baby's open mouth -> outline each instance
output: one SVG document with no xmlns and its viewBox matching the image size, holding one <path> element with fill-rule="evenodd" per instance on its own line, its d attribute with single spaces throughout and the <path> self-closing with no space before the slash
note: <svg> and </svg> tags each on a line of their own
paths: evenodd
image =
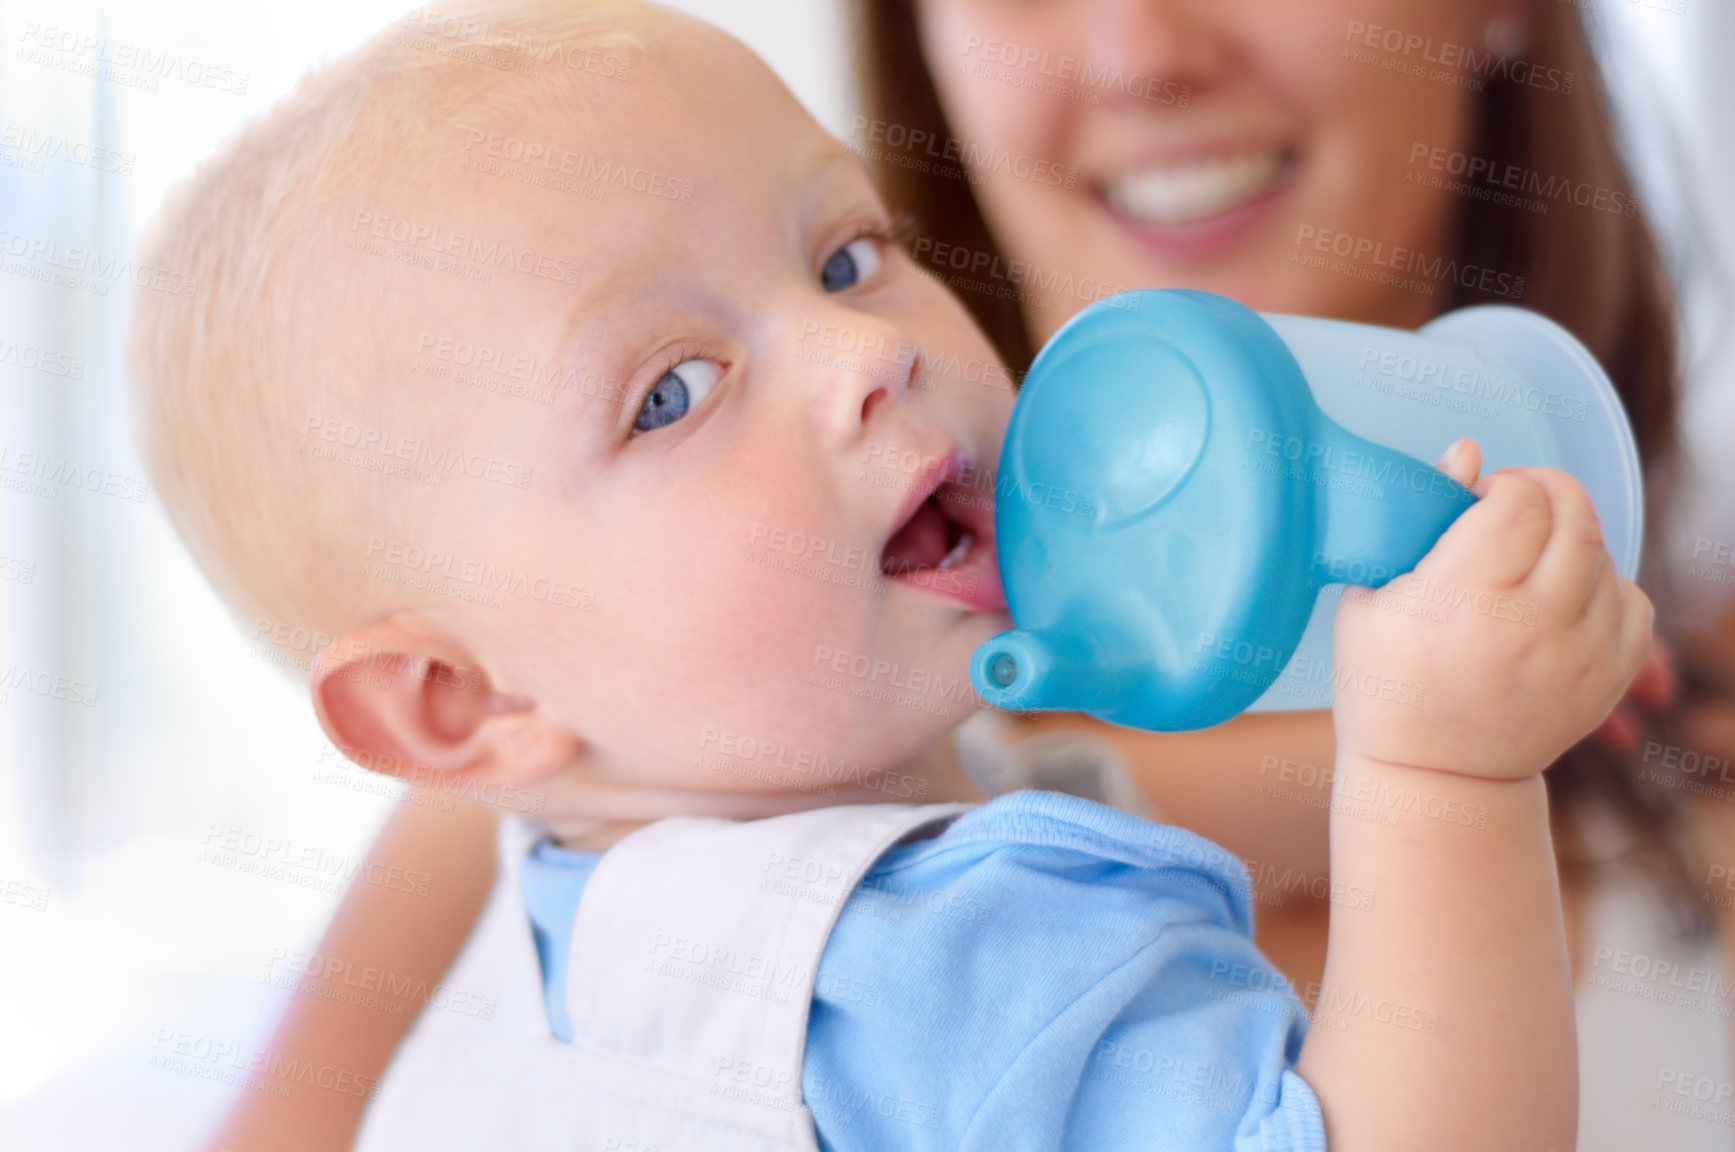
<svg viewBox="0 0 1735 1152">
<path fill-rule="evenodd" d="M 956 565 L 975 543 L 971 531 L 947 515 L 937 492 L 925 500 L 906 524 L 888 541 L 882 554 L 881 569 L 889 577 L 924 568 L 949 569 Z"/>
<path fill-rule="evenodd" d="M 880 565 L 883 576 L 952 596 L 976 609 L 996 611 L 1006 608 L 994 547 L 992 494 L 967 487 L 955 479 L 962 465 L 958 460 L 927 482 L 939 481 L 898 526 L 882 547 Z"/>
</svg>

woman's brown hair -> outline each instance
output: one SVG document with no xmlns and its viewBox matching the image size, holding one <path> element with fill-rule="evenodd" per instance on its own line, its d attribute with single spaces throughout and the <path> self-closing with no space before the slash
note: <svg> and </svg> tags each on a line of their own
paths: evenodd
<svg viewBox="0 0 1735 1152">
<path fill-rule="evenodd" d="M 1553 318 L 1574 334 L 1606 368 L 1625 406 L 1646 472 L 1648 538 L 1660 540 L 1659 517 L 1670 509 L 1679 433 L 1680 357 L 1673 286 L 1646 216 L 1554 204 L 1546 214 L 1468 196 L 1461 198 L 1453 228 L 1452 252 L 1458 263 L 1497 268 L 1524 279 L 1523 306 Z M 1567 97 L 1490 74 L 1475 97 L 1470 154 L 1547 178 L 1569 175 L 1574 184 L 1601 190 L 1614 203 L 1636 202 L 1633 182 L 1617 145 L 1608 94 L 1577 6 L 1544 1 L 1533 5 L 1526 64 L 1572 74 L 1575 92 Z M 1613 816 L 1631 845 L 1620 859 L 1661 882 L 1684 930 L 1699 933 L 1707 928 L 1683 834 L 1679 795 L 1650 781 L 1640 765 L 1587 739 L 1568 751 L 1545 775 L 1555 812 L 1577 816 L 1599 809 Z M 920 47 L 914 0 L 853 0 L 854 39 L 862 117 L 940 140 L 954 139 Z M 889 206 L 912 217 L 921 236 L 976 252 L 999 253 L 967 181 L 933 177 L 888 161 L 888 149 L 869 162 Z M 964 301 L 1019 379 L 1035 353 L 1016 300 L 972 291 Z M 1441 312 L 1497 298 L 1453 282 L 1441 301 Z M 1570 834 L 1559 845 L 1563 876 L 1592 869 L 1572 847 Z M 1646 571 L 1661 577 L 1654 548 L 1647 548 Z M 1646 578 L 1654 599 L 1662 582 Z M 1668 604 L 1659 602 L 1659 619 L 1668 620 Z"/>
</svg>

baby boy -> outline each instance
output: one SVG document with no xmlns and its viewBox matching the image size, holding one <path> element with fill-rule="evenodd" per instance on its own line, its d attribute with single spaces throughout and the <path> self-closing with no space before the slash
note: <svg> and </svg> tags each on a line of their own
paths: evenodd
<svg viewBox="0 0 1735 1152">
<path fill-rule="evenodd" d="M 1609 712 L 1646 650 L 1649 601 L 1613 571 L 1585 492 L 1562 472 L 1512 468 L 1475 482 L 1481 499 L 1423 560 L 1423 576 L 1522 596 L 1541 607 L 1532 625 L 1458 611 L 1442 623 L 1347 600 L 1337 615 L 1336 658 L 1428 688 L 1421 708 L 1342 690 L 1334 701 L 1339 777 L 1436 794 L 1489 812 L 1476 829 L 1425 819 L 1392 827 L 1333 818 L 1333 879 L 1374 897 L 1334 909 L 1323 999 L 1346 1008 L 1309 1035 L 1300 1001 L 1251 944 L 1249 885 L 1240 863 L 1202 839 L 1074 797 L 1023 791 L 978 806 L 947 739 L 973 707 L 964 674 L 974 648 L 1011 624 L 998 586 L 989 482 L 1014 397 L 989 345 L 957 301 L 913 267 L 863 167 L 740 45 L 698 21 L 628 0 L 523 1 L 419 14 L 322 71 L 203 166 L 163 210 L 150 259 L 200 279 L 197 300 L 139 298 L 132 355 L 142 437 L 166 507 L 210 579 L 247 616 L 336 636 L 311 671 L 312 703 L 328 735 L 362 765 L 404 777 L 432 773 L 534 800 L 539 821 L 510 821 L 499 886 L 452 979 L 501 1002 L 491 1022 L 422 1021 L 400 1053 L 364 1131 L 364 1146 L 630 1149 L 1295 1149 L 1572 1148 L 1576 1113 L 1573 1011 L 1540 770 Z M 877 668 L 938 689 L 888 694 Z M 1470 451 L 1449 466 L 1467 484 L 1478 468 Z"/>
</svg>

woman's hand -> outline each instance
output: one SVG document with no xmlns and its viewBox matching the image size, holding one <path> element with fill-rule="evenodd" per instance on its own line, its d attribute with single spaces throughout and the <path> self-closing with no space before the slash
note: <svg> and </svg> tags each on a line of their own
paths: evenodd
<svg viewBox="0 0 1735 1152">
<path fill-rule="evenodd" d="M 1731 602 L 1710 629 L 1689 637 L 1682 645 L 1684 655 L 1690 662 L 1701 691 L 1691 696 L 1680 717 L 1679 740 L 1684 749 L 1698 753 L 1703 764 L 1715 761 L 1735 764 L 1735 601 Z M 1702 833 L 1711 832 L 1710 845 L 1718 851 L 1716 862 L 1727 864 L 1730 848 L 1735 845 L 1735 805 L 1718 793 L 1705 795 L 1691 808 Z"/>
<path fill-rule="evenodd" d="M 1725 707 L 1735 704 L 1735 596 L 1725 605 L 1720 617 L 1711 627 L 1684 640 L 1682 650 L 1699 677 L 1718 694 Z"/>
</svg>

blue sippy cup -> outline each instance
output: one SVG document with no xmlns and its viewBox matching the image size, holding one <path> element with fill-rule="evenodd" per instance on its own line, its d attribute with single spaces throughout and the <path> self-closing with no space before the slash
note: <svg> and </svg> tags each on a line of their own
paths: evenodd
<svg viewBox="0 0 1735 1152">
<path fill-rule="evenodd" d="M 1260 314 L 1224 297 L 1193 290 L 1152 290 L 1110 296 L 1073 317 L 1040 352 L 1022 388 L 1004 441 L 996 497 L 996 537 L 1002 579 L 1016 628 L 979 647 L 970 666 L 975 689 L 990 705 L 1013 710 L 1071 710 L 1146 730 L 1181 731 L 1215 725 L 1243 711 L 1329 708 L 1332 687 L 1331 624 L 1342 585 L 1379 586 L 1412 569 L 1475 497 L 1430 464 L 1460 435 L 1475 439 L 1483 452 L 1483 473 L 1518 463 L 1559 467 L 1588 489 L 1620 573 L 1633 577 L 1642 539 L 1642 483 L 1636 446 L 1619 398 L 1595 360 L 1565 329 L 1534 313 L 1509 306 L 1478 306 L 1446 314 L 1415 332 L 1306 317 Z M 1427 613 L 1474 596 L 1477 610 L 1500 611 L 1479 589 L 1411 587 L 1394 596 L 1394 609 Z"/>
</svg>

